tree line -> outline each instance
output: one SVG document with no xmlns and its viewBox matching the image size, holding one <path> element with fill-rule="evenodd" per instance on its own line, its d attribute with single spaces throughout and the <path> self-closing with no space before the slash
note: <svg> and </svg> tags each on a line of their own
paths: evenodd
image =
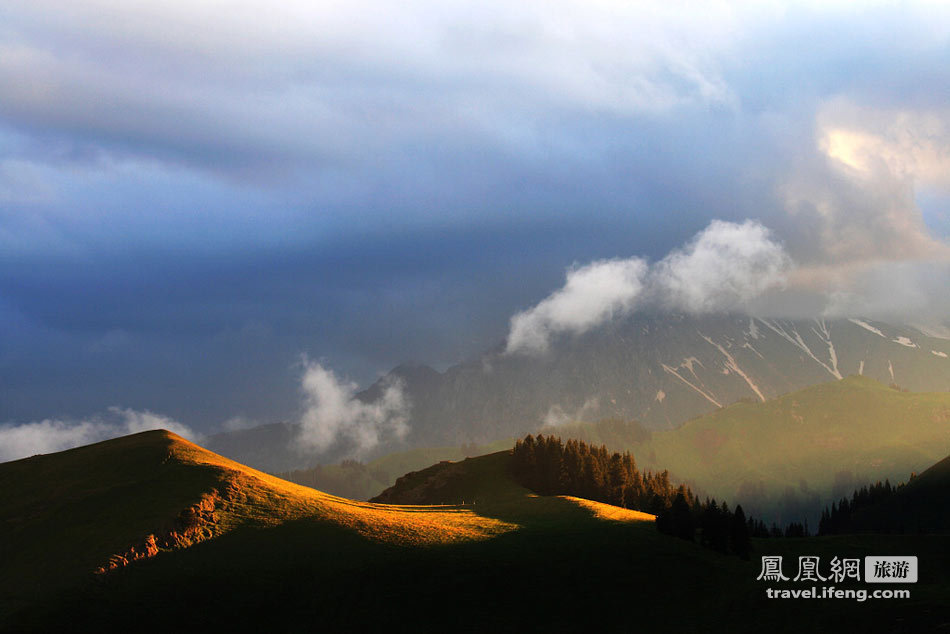
<svg viewBox="0 0 950 634">
<path fill-rule="evenodd" d="M 854 491 L 850 500 L 846 497 L 824 509 L 819 522 L 818 535 L 844 534 L 863 531 L 867 528 L 856 518 L 861 511 L 877 505 L 892 498 L 903 486 L 893 487 L 887 480 L 868 486 L 866 485 Z"/>
<path fill-rule="evenodd" d="M 748 558 L 751 549 L 750 536 L 772 536 L 763 522 L 745 516 L 740 505 L 732 511 L 726 503 L 708 499 L 701 502 L 688 486 L 671 484 L 668 471 L 656 472 L 639 470 L 631 453 L 610 453 L 605 446 L 594 446 L 575 439 L 564 441 L 552 435 L 528 436 L 517 442 L 513 450 L 513 474 L 522 485 L 541 495 L 571 495 L 657 515 L 656 524 L 658 531 L 692 541 L 697 541 L 708 548 Z M 774 524 L 772 531 L 782 532 Z"/>
</svg>

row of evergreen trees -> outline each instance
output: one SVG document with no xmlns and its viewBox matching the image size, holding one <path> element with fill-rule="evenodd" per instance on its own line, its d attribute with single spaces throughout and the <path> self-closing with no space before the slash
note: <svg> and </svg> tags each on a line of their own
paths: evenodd
<svg viewBox="0 0 950 634">
<path fill-rule="evenodd" d="M 572 495 L 657 515 L 657 530 L 695 542 L 698 533 L 702 545 L 724 553 L 733 553 L 743 557 L 749 557 L 751 535 L 769 537 L 770 533 L 763 522 L 745 516 L 740 505 L 732 512 L 726 503 L 707 499 L 702 503 L 686 485 L 674 486 L 670 481 L 668 471 L 656 472 L 640 471 L 631 453 L 609 453 L 605 446 L 598 447 L 573 439 L 563 442 L 558 436 L 529 436 L 517 442 L 513 451 L 513 469 L 516 479 L 526 487 L 542 495 Z M 782 535 L 776 526 L 772 529 Z"/>
<path fill-rule="evenodd" d="M 697 499 L 690 505 L 685 505 L 689 510 L 689 517 L 683 511 L 685 499 L 681 501 L 676 498 L 670 508 L 658 515 L 657 520 L 658 529 L 669 534 L 673 534 L 692 541 L 696 528 L 700 530 L 701 544 L 722 552 L 731 552 L 747 558 L 750 551 L 749 538 L 781 538 L 806 537 L 810 536 L 807 520 L 802 523 L 792 522 L 783 529 L 773 522 L 770 529 L 763 521 L 749 515 L 747 520 L 741 505 L 737 505 L 734 511 L 730 511 L 726 501 L 719 503 L 708 498 L 701 504 Z"/>
<path fill-rule="evenodd" d="M 693 504 L 694 494 L 685 486 L 675 487 L 670 483 L 668 472 L 640 472 L 630 452 L 610 454 L 604 445 L 597 447 L 572 438 L 565 443 L 556 436 L 529 435 L 523 440 L 517 441 L 513 453 L 513 468 L 516 479 L 526 487 L 542 495 L 571 495 L 656 514 L 670 507 L 676 494 L 681 493 Z"/>
<path fill-rule="evenodd" d="M 725 501 L 721 503 L 708 499 L 701 503 L 695 499 L 690 503 L 686 497 L 678 493 L 669 508 L 662 511 L 657 515 L 657 529 L 661 532 L 679 537 L 688 541 L 695 541 L 698 528 L 700 545 L 724 553 L 732 553 L 747 559 L 751 551 L 751 534 L 750 527 L 755 526 L 756 521 L 752 519 L 747 520 L 740 504 L 731 512 Z"/>
<path fill-rule="evenodd" d="M 859 525 L 856 521 L 856 517 L 859 511 L 876 505 L 890 498 L 902 489 L 904 485 L 893 486 L 886 479 L 883 483 L 879 481 L 871 486 L 865 486 L 855 490 L 850 500 L 844 496 L 837 504 L 833 502 L 830 508 L 826 507 L 823 511 L 819 522 L 818 535 L 829 535 L 859 532 L 867 527 Z"/>
</svg>

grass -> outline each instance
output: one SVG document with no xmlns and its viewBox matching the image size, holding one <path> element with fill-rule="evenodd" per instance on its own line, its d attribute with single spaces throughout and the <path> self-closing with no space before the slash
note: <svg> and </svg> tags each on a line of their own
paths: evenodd
<svg viewBox="0 0 950 634">
<path fill-rule="evenodd" d="M 740 502 L 746 509 L 779 521 L 802 521 L 804 513 L 817 514 L 821 505 L 876 480 L 906 481 L 912 471 L 919 472 L 950 453 L 950 393 L 905 393 L 865 377 L 853 376 L 843 380 L 818 385 L 764 402 L 739 402 L 688 422 L 673 430 L 656 432 L 640 440 L 633 429 L 623 441 L 612 432 L 613 443 L 607 445 L 613 451 L 631 450 L 641 468 L 669 470 L 673 481 L 686 482 L 703 494 L 733 503 Z M 595 439 L 603 435 L 595 423 L 572 427 L 567 431 L 553 430 L 564 437 L 589 436 Z"/>
<path fill-rule="evenodd" d="M 487 538 L 517 527 L 494 519 L 480 516 L 463 507 L 430 508 L 394 507 L 349 500 L 284 481 L 211 453 L 171 433 L 155 430 L 51 455 L 37 456 L 0 465 L 0 598 L 6 605 L 21 605 L 34 597 L 78 584 L 97 569 L 129 557 L 132 547 L 141 552 L 150 534 L 170 548 L 186 546 L 243 528 L 267 528 L 306 518 L 317 519 L 371 540 L 397 544 L 433 544 Z M 188 515 L 188 510 L 202 504 L 208 511 L 205 518 Z"/>
<path fill-rule="evenodd" d="M 576 530 L 590 524 L 599 524 L 605 521 L 625 523 L 646 522 L 652 532 L 653 515 L 637 512 L 571 496 L 538 496 L 514 481 L 509 475 L 511 455 L 507 450 L 454 463 L 442 462 L 421 471 L 408 474 L 399 479 L 396 484 L 374 500 L 396 504 L 428 504 L 465 503 L 479 515 L 518 525 L 524 530 L 561 531 Z"/>
<path fill-rule="evenodd" d="M 678 477 L 694 481 L 711 494 L 731 500 L 754 496 L 757 489 L 767 493 L 757 504 L 766 505 L 790 488 L 794 494 L 806 494 L 811 490 L 824 497 L 835 493 L 835 476 L 850 486 L 884 479 L 901 480 L 950 454 L 950 393 L 905 394 L 863 377 L 850 377 L 840 382 L 823 384 L 760 404 L 738 403 L 673 431 L 654 435 L 650 443 L 639 450 Z"/>
<path fill-rule="evenodd" d="M 6 613 L 92 582 L 96 570 L 103 579 L 124 574 L 113 568 L 148 566 L 148 562 L 135 560 L 136 554 L 164 559 L 180 548 L 206 554 L 207 543 L 215 543 L 210 552 L 247 541 L 251 544 L 222 559 L 239 561 L 239 569 L 246 567 L 249 552 L 268 552 L 271 540 L 318 540 L 327 544 L 334 561 L 358 561 L 397 549 L 421 549 L 495 538 L 502 534 L 552 522 L 566 524 L 605 517 L 578 501 L 536 499 L 506 476 L 507 452 L 464 461 L 468 483 L 435 505 L 394 505 L 353 501 L 288 482 L 207 451 L 171 433 L 156 430 L 55 454 L 0 464 L 0 610 Z"/>
<path fill-rule="evenodd" d="M 940 624 L 948 593 L 946 539 L 892 536 L 756 542 L 758 552 L 783 554 L 790 560 L 801 554 L 919 554 L 923 576 L 913 601 L 890 604 L 768 603 L 756 577 L 759 562 L 727 557 L 657 532 L 650 516 L 576 498 L 534 496 L 510 479 L 507 452 L 438 465 L 407 475 L 388 496 L 414 502 L 408 506 L 351 501 L 288 483 L 217 456 L 168 433 L 150 432 L 63 453 L 0 465 L 0 503 L 5 557 L 0 561 L 8 619 L 0 625 L 12 631 L 326 631 L 624 631 L 635 629 L 685 632 L 821 630 L 840 622 L 870 631 L 922 631 Z M 215 519 L 201 539 L 97 576 L 90 568 L 144 536 L 142 531 L 161 532 L 185 508 L 208 495 L 216 495 Z M 31 594 L 14 582 L 29 571 L 43 582 Z M 5 556 L 16 551 L 25 553 L 14 568 Z M 71 513 L 90 507 L 74 522 Z M 86 537 L 77 541 L 74 526 Z"/>
</svg>

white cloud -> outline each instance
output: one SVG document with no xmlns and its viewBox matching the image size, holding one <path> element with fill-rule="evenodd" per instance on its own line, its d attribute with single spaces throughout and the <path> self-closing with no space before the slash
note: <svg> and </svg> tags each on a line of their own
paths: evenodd
<svg viewBox="0 0 950 634">
<path fill-rule="evenodd" d="M 714 220 L 685 247 L 673 251 L 651 269 L 651 281 L 661 306 L 691 313 L 727 311 L 747 308 L 752 301 L 767 291 L 783 286 L 792 263 L 782 244 L 774 239 L 769 229 L 758 222 L 749 220 L 739 224 Z"/>
<path fill-rule="evenodd" d="M 873 108 L 860 106 L 848 100 L 836 99 L 825 105 L 818 114 L 820 148 L 830 157 L 856 171 L 871 176 L 876 169 L 884 167 L 897 178 L 913 181 L 918 184 L 950 189 L 950 109 Z"/>
<path fill-rule="evenodd" d="M 595 414 L 599 409 L 599 398 L 595 396 L 586 399 L 582 406 L 569 413 L 560 405 L 556 404 L 550 407 L 548 411 L 542 420 L 543 424 L 548 427 L 557 427 L 574 422 L 586 421 L 590 415 Z"/>
<path fill-rule="evenodd" d="M 842 97 L 825 102 L 816 114 L 814 155 L 798 163 L 778 188 L 785 207 L 801 234 L 795 246 L 800 266 L 790 277 L 790 286 L 825 297 L 824 315 L 831 316 L 865 315 L 894 320 L 944 320 L 950 305 L 943 290 L 950 281 L 950 246 L 930 230 L 915 198 L 920 188 L 950 191 L 950 111 L 944 108 L 872 107 Z"/>
<path fill-rule="evenodd" d="M 122 427 L 128 434 L 158 429 L 163 429 L 190 439 L 196 438 L 196 434 L 186 426 L 165 416 L 147 411 L 138 411 L 130 409 L 122 409 L 114 407 L 108 411 L 122 419 Z"/>
<path fill-rule="evenodd" d="M 248 419 L 242 416 L 235 416 L 224 421 L 221 425 L 221 429 L 225 432 L 241 431 L 253 428 L 261 424 L 256 421 Z"/>
<path fill-rule="evenodd" d="M 560 334 L 582 334 L 615 318 L 626 316 L 644 306 L 695 313 L 737 310 L 748 308 L 751 302 L 767 291 L 783 286 L 792 263 L 784 248 L 761 223 L 748 220 L 740 224 L 715 220 L 681 249 L 674 250 L 661 261 L 651 266 L 641 258 L 597 261 L 568 271 L 565 285 L 535 306 L 512 317 L 506 348 L 506 353 L 546 351 L 553 337 Z"/>
<path fill-rule="evenodd" d="M 520 351 L 539 352 L 546 350 L 552 336 L 561 333 L 580 334 L 616 316 L 628 314 L 633 310 L 644 288 L 644 279 L 648 269 L 647 262 L 637 257 L 625 260 L 600 260 L 582 267 L 568 270 L 565 286 L 534 307 L 513 316 L 505 352 L 511 353 Z"/>
<path fill-rule="evenodd" d="M 408 420 L 411 406 L 400 382 L 393 381 L 383 384 L 378 398 L 370 403 L 356 398 L 357 384 L 350 382 L 342 381 L 330 370 L 317 363 L 305 361 L 302 385 L 306 408 L 300 419 L 300 431 L 298 440 L 302 448 L 309 450 L 324 451 L 341 441 L 351 443 L 357 455 L 373 449 L 385 440 L 403 439 L 409 431 Z"/>
<path fill-rule="evenodd" d="M 0 462 L 19 459 L 37 454 L 52 453 L 125 435 L 158 429 L 164 429 L 194 441 L 199 436 L 186 426 L 165 416 L 147 411 L 111 407 L 106 413 L 79 421 L 55 420 L 50 419 L 18 425 L 0 425 Z"/>
<path fill-rule="evenodd" d="M 816 154 L 801 162 L 785 178 L 779 189 L 786 210 L 806 228 L 814 247 L 809 265 L 861 269 L 859 265 L 890 261 L 950 261 L 950 247 L 932 235 L 915 200 L 916 189 L 921 186 L 950 188 L 950 129 L 944 122 L 950 112 L 878 109 L 861 107 L 845 99 L 833 99 L 821 107 L 816 117 Z"/>
</svg>

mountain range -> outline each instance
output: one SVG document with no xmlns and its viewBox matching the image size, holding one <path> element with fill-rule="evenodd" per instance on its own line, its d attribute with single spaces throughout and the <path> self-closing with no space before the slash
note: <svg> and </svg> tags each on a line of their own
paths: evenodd
<svg viewBox="0 0 950 634">
<path fill-rule="evenodd" d="M 672 429 L 695 417 L 715 411 L 738 401 L 759 402 L 805 387 L 858 374 L 911 391 L 950 391 L 950 341 L 922 328 L 858 318 L 791 320 L 731 315 L 696 316 L 640 314 L 579 335 L 560 338 L 541 354 L 507 354 L 502 346 L 440 372 L 426 365 L 410 364 L 397 367 L 357 396 L 362 401 L 373 402 L 395 381 L 401 386 L 410 405 L 406 439 L 377 447 L 368 458 L 414 447 L 457 446 L 468 443 L 483 444 L 577 421 L 594 421 L 608 417 L 637 421 L 648 430 Z M 295 445 L 296 425 L 287 423 L 211 436 L 206 445 L 237 460 L 274 472 L 334 462 L 350 456 L 333 448 L 322 453 L 305 452 Z"/>
</svg>

